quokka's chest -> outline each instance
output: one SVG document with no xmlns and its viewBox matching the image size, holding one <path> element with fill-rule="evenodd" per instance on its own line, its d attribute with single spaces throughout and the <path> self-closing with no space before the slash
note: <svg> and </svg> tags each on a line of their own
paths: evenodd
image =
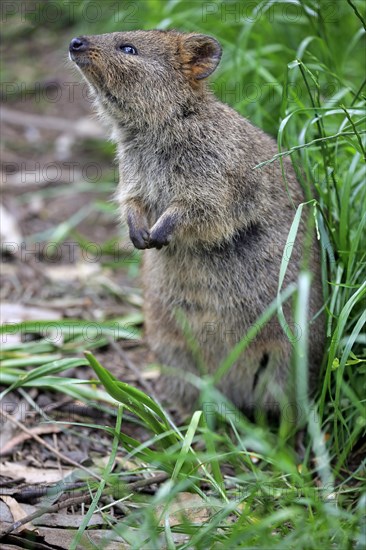
<svg viewBox="0 0 366 550">
<path fill-rule="evenodd" d="M 154 216 L 160 216 L 176 198 L 176 193 L 172 171 L 157 158 L 151 156 L 146 158 L 142 155 L 124 155 L 120 161 L 119 165 L 120 177 L 120 188 L 122 199 L 134 197 L 139 198 L 144 203 L 146 210 L 154 214 Z"/>
</svg>

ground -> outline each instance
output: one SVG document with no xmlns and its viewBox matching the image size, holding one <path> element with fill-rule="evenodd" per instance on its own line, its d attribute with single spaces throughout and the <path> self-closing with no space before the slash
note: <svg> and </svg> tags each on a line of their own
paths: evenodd
<svg viewBox="0 0 366 550">
<path fill-rule="evenodd" d="M 64 31 L 62 35 L 45 37 L 46 50 L 41 40 L 20 40 L 12 52 L 1 50 L 2 58 L 6 57 L 9 82 L 21 73 L 24 79 L 6 89 L 2 99 L 2 181 L 3 203 L 5 210 L 1 283 L 2 323 L 26 321 L 30 319 L 83 319 L 92 323 L 118 318 L 135 319 L 131 326 L 138 329 L 138 338 L 131 340 L 111 339 L 95 349 L 95 356 L 119 379 L 149 391 L 156 373 L 142 371 L 151 359 L 140 334 L 141 316 L 141 293 L 136 275 L 140 261 L 119 224 L 116 208 L 111 201 L 118 177 L 115 167 L 113 145 L 107 143 L 108 130 L 94 117 L 86 86 L 67 58 L 70 34 Z M 32 503 L 48 485 L 62 478 L 69 459 L 78 464 L 102 461 L 111 445 L 111 436 L 102 437 L 90 428 L 64 431 L 64 425 L 49 424 L 40 428 L 40 418 L 25 399 L 13 392 L 4 396 L 3 403 L 7 412 L 24 426 L 25 432 L 9 420 L 3 419 L 2 450 L 2 496 L 6 493 L 19 501 L 27 514 L 35 510 Z M 84 405 L 67 395 L 57 394 L 50 388 L 33 388 L 29 393 L 32 405 L 47 413 L 49 418 L 65 422 L 97 421 L 107 425 L 111 423 L 111 415 Z M 65 536 L 64 527 L 76 527 L 81 522 L 81 515 L 57 515 L 47 515 L 34 522 L 50 548 L 67 548 L 70 541 Z M 65 341 L 49 327 L 38 332 L 4 337 L 3 343 L 9 345 L 22 341 L 37 342 L 42 336 L 51 343 L 57 343 L 65 356 Z M 64 372 L 64 376 L 85 379 L 94 377 L 90 367 L 79 366 Z M 125 432 L 146 440 L 146 430 L 124 424 Z M 108 240 L 114 240 L 107 251 L 101 249 Z M 43 442 L 59 450 L 59 458 Z M 32 435 L 43 432 L 42 439 L 35 440 Z M 8 544 L 24 544 L 8 537 Z M 63 528 L 61 547 L 58 526 Z M 25 443 L 19 447 L 19 433 Z M 6 513 L 2 509 L 2 521 L 6 521 Z M 129 482 L 136 480 L 136 476 L 129 476 Z M 83 250 L 81 243 L 84 239 L 87 243 Z M 90 336 L 93 346 L 96 338 Z"/>
<path fill-rule="evenodd" d="M 1 46 L 1 187 L 2 191 L 1 344 L 0 528 L 2 548 L 168 548 L 307 548 L 364 548 L 366 541 L 363 519 L 365 464 L 365 333 L 364 230 L 366 222 L 364 116 L 365 17 L 363 0 L 282 2 L 161 2 L 157 0 L 123 2 L 55 0 L 39 2 L 13 0 L 0 4 L 5 21 Z M 323 285 L 329 330 L 319 388 L 302 433 L 283 417 L 279 426 L 251 422 L 229 406 L 213 416 L 198 410 L 187 421 L 172 409 L 161 409 L 155 385 L 158 371 L 143 338 L 143 303 L 139 273 L 141 254 L 132 247 L 112 196 L 118 183 L 114 146 L 108 140 L 108 129 L 95 117 L 84 80 L 68 60 L 68 45 L 73 35 L 107 32 L 130 28 L 176 28 L 216 35 L 225 48 L 222 61 L 212 83 L 215 93 L 259 127 L 278 138 L 279 147 L 300 167 L 299 177 L 312 200 L 309 206 L 316 218 L 323 252 Z M 51 20 L 51 10 L 61 6 L 62 17 Z M 70 5 L 75 6 L 75 19 L 67 16 Z M 106 12 L 94 17 L 98 5 Z M 114 374 L 115 381 L 100 365 Z M 16 16 L 6 16 L 14 8 Z"/>
</svg>

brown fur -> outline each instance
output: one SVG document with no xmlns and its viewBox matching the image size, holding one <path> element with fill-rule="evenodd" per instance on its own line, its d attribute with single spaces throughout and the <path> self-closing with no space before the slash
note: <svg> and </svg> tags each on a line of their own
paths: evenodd
<svg viewBox="0 0 366 550">
<path fill-rule="evenodd" d="M 198 374 L 197 359 L 188 344 L 176 315 L 177 309 L 182 311 L 194 340 L 199 344 L 202 363 L 209 373 L 213 372 L 276 296 L 282 254 L 295 211 L 287 195 L 279 164 L 275 162 L 256 170 L 255 165 L 272 157 L 278 152 L 275 141 L 213 96 L 208 89 L 205 80 L 215 69 L 220 60 L 221 48 L 217 41 L 210 37 L 173 31 L 133 31 L 80 38 L 88 43 L 85 51 L 71 54 L 93 90 L 98 108 L 110 123 L 118 146 L 120 181 L 118 196 L 123 216 L 128 222 L 131 238 L 136 247 L 144 249 L 143 279 L 145 291 L 145 322 L 147 339 L 159 362 L 186 374 L 190 372 Z M 289 385 L 292 345 L 276 319 L 271 320 L 221 381 L 218 386 L 238 407 L 248 411 L 261 407 L 269 411 L 277 411 L 281 394 L 293 391 Z M 172 375 L 164 377 L 164 388 L 170 398 L 192 408 L 198 391 L 180 376 Z M 323 342 L 323 328 L 320 320 L 310 326 L 309 367 L 312 387 L 319 369 Z M 309 311 L 310 319 L 322 305 L 319 262 L 316 245 L 309 264 L 314 276 Z M 285 279 L 285 285 L 297 280 L 306 226 L 302 223 Z M 290 162 L 286 158 L 285 167 L 292 201 L 296 206 L 305 199 Z M 137 48 L 137 55 L 125 54 L 120 48 L 124 43 Z M 286 318 L 291 325 L 291 306 L 283 306 Z"/>
</svg>

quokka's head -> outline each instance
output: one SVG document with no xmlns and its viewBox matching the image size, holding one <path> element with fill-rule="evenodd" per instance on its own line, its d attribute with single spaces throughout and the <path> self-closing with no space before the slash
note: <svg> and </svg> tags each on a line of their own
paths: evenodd
<svg viewBox="0 0 366 550">
<path fill-rule="evenodd" d="M 117 119 L 128 121 L 129 117 L 140 117 L 143 121 L 162 119 L 175 114 L 184 114 L 194 101 L 201 97 L 205 88 L 204 81 L 216 68 L 220 61 L 222 50 L 216 39 L 206 35 L 181 33 L 176 31 L 166 31 L 152 30 L 120 32 L 73 38 L 69 47 L 70 57 L 76 64 L 88 82 L 102 109 Z"/>
</svg>

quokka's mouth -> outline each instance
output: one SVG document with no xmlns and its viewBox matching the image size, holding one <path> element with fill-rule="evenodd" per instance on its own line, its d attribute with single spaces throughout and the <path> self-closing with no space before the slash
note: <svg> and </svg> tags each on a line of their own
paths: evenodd
<svg viewBox="0 0 366 550">
<path fill-rule="evenodd" d="M 82 69 L 91 65 L 92 64 L 90 60 L 87 56 L 73 53 L 74 52 L 69 52 L 69 56 L 70 60 L 74 62 L 80 69 Z"/>
<path fill-rule="evenodd" d="M 94 85 L 95 89 L 100 91 L 105 89 L 105 85 L 102 77 L 99 73 L 97 67 L 93 61 L 87 56 L 76 55 L 70 52 L 69 55 L 70 60 L 74 62 L 88 82 Z"/>
</svg>

